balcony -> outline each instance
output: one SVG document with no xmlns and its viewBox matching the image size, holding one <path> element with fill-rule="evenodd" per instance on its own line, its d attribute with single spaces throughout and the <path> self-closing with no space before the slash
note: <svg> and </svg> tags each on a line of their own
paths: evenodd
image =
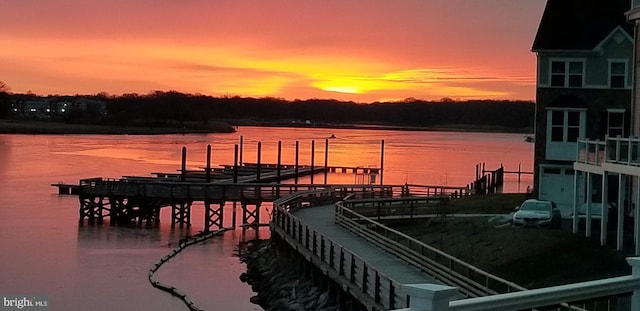
<svg viewBox="0 0 640 311">
<path fill-rule="evenodd" d="M 601 166 L 605 163 L 617 164 L 627 166 L 640 167 L 640 137 L 629 137 L 625 138 L 619 137 L 607 137 L 605 141 L 595 140 L 586 140 L 584 139 L 578 140 L 577 149 L 577 163 Z"/>
</svg>

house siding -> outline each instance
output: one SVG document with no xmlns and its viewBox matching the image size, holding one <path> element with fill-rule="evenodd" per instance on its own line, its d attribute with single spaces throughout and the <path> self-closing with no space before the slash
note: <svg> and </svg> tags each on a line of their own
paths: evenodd
<svg viewBox="0 0 640 311">
<path fill-rule="evenodd" d="M 602 47 L 602 51 L 578 51 L 569 53 L 560 51 L 556 52 L 538 52 L 538 61 L 539 69 L 537 78 L 539 87 L 549 87 L 550 83 L 549 79 L 550 75 L 551 61 L 554 59 L 580 59 L 585 61 L 585 77 L 584 81 L 585 87 L 600 88 L 609 88 L 609 59 L 626 60 L 628 65 L 627 76 L 627 88 L 631 88 L 632 72 L 630 69 L 632 65 L 631 55 L 633 55 L 633 43 L 626 39 L 618 44 L 615 40 L 608 40 Z"/>
<path fill-rule="evenodd" d="M 535 133 L 536 133 L 534 153 L 534 167 L 536 172 L 539 172 L 541 165 L 572 165 L 573 161 L 546 160 L 547 117 L 547 109 L 550 103 L 560 96 L 568 95 L 575 96 L 585 103 L 587 111 L 586 116 L 586 138 L 597 139 L 604 139 L 607 129 L 607 108 L 620 108 L 629 111 L 630 107 L 632 92 L 628 89 L 593 89 L 577 88 L 573 89 L 565 88 L 538 88 L 536 95 L 536 126 Z M 629 134 L 629 119 L 631 113 L 627 113 L 625 123 L 625 135 Z M 534 174 L 534 185 L 539 185 L 540 179 L 540 174 Z"/>
</svg>

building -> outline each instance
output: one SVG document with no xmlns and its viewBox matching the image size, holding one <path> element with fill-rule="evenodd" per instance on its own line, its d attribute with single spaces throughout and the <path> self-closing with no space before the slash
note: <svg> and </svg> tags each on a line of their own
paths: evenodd
<svg viewBox="0 0 640 311">
<path fill-rule="evenodd" d="M 586 186 L 586 177 L 576 173 L 574 165 L 578 155 L 578 141 L 587 139 L 603 141 L 606 137 L 629 136 L 630 126 L 632 87 L 632 71 L 634 44 L 633 29 L 625 14 L 630 10 L 630 0 L 548 0 L 532 48 L 537 57 L 536 113 L 535 122 L 534 187 L 534 193 L 538 198 L 556 202 L 564 218 L 570 218 L 574 213 L 575 198 L 587 202 L 583 192 L 577 190 Z M 594 191 L 589 193 L 594 197 L 593 202 L 599 202 L 594 198 L 602 194 Z M 591 186 L 602 190 L 594 181 Z"/>
<path fill-rule="evenodd" d="M 59 98 L 51 96 L 47 97 L 21 96 L 12 102 L 12 112 L 15 118 L 42 119 L 50 119 L 63 118 L 72 114 L 79 116 L 85 116 L 93 118 L 103 117 L 107 115 L 107 105 L 105 101 L 90 99 L 82 97 L 69 97 Z"/>
</svg>

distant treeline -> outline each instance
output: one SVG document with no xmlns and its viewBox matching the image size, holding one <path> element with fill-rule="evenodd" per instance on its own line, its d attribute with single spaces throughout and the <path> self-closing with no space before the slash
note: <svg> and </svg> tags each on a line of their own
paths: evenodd
<svg viewBox="0 0 640 311">
<path fill-rule="evenodd" d="M 171 92 L 155 92 L 144 95 L 134 94 L 126 94 L 119 96 L 111 96 L 104 94 L 80 97 L 104 101 L 106 105 L 106 115 L 101 118 L 100 122 L 118 125 L 151 125 L 158 123 L 174 122 L 179 124 L 187 122 L 205 123 L 209 121 L 224 121 L 234 125 L 287 125 L 310 126 L 341 126 L 364 125 L 397 126 L 413 128 L 445 128 L 506 131 L 515 132 L 531 132 L 533 126 L 534 102 L 526 101 L 496 100 L 475 100 L 457 101 L 445 98 L 439 101 L 427 101 L 412 99 L 396 102 L 377 102 L 366 104 L 333 100 L 314 99 L 289 101 L 277 98 L 217 97 Z M 39 97 L 34 95 L 10 94 L 11 100 L 18 101 L 27 98 L 45 100 L 53 96 Z M 92 116 L 75 113 L 67 122 L 89 121 Z M 57 101 L 71 101 L 79 96 L 54 96 Z"/>
</svg>

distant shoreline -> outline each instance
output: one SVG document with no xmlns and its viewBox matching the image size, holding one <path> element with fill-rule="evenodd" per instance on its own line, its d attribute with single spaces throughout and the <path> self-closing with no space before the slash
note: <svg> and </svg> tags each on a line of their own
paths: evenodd
<svg viewBox="0 0 640 311">
<path fill-rule="evenodd" d="M 0 120 L 0 134 L 49 134 L 54 135 L 58 134 L 99 135 L 148 135 L 181 134 L 231 133 L 235 132 L 235 126 L 222 122 L 215 123 L 206 127 L 198 128 L 131 126 L 101 125 L 95 124 L 71 124 L 62 122 L 44 121 Z M 492 133 L 508 133 L 529 134 L 530 130 L 524 129 L 501 128 L 485 126 L 470 126 L 454 125 L 434 127 L 403 126 L 399 125 L 333 124 L 310 124 L 265 122 L 246 123 L 238 126 L 309 128 L 359 129 L 370 130 L 428 131 L 446 131 Z"/>
<path fill-rule="evenodd" d="M 235 132 L 234 126 L 224 123 L 217 123 L 210 125 L 205 128 L 156 127 L 130 126 L 102 125 L 92 124 L 72 124 L 60 122 L 0 120 L 0 134 L 58 134 L 97 135 L 101 134 L 108 135 L 155 135 L 168 134 L 219 133 L 230 133 Z"/>
<path fill-rule="evenodd" d="M 531 129 L 523 128 L 519 129 L 498 127 L 484 126 L 453 125 L 431 126 L 424 126 L 426 127 L 416 126 L 388 125 L 368 124 L 321 124 L 281 123 L 270 123 L 247 124 L 245 125 L 239 124 L 243 126 L 282 127 L 301 128 L 323 128 L 346 129 L 386 130 L 415 131 L 442 131 L 465 132 L 496 133 L 531 134 Z"/>
</svg>

